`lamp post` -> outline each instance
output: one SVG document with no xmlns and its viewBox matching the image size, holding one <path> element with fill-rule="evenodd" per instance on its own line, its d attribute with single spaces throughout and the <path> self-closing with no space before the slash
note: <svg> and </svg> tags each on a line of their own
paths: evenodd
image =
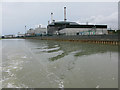
<svg viewBox="0 0 120 90">
<path fill-rule="evenodd" d="M 26 31 L 26 24 L 25 27 L 25 37 L 27 32 Z"/>
</svg>

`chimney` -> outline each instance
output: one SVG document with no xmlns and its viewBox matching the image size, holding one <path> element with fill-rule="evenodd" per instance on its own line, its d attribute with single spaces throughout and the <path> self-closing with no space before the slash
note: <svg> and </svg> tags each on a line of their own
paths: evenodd
<svg viewBox="0 0 120 90">
<path fill-rule="evenodd" d="M 86 22 L 86 25 L 88 25 L 88 22 Z"/>
<path fill-rule="evenodd" d="M 53 21 L 53 13 L 51 11 L 51 24 Z"/>
<path fill-rule="evenodd" d="M 64 21 L 68 20 L 66 18 L 66 7 L 64 7 Z"/>
<path fill-rule="evenodd" d="M 38 25 L 39 28 L 41 28 L 41 25 Z"/>
<path fill-rule="evenodd" d="M 48 21 L 48 26 L 50 23 L 50 21 Z"/>
</svg>

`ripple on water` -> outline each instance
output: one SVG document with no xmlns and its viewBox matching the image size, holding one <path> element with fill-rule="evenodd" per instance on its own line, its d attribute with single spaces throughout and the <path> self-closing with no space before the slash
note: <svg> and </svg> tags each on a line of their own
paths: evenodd
<svg viewBox="0 0 120 90">
<path fill-rule="evenodd" d="M 27 56 L 23 56 L 20 58 L 24 58 L 22 59 L 27 58 Z"/>
<path fill-rule="evenodd" d="M 43 52 L 48 52 L 58 50 L 60 49 L 60 47 L 56 47 L 56 48 L 44 49 L 39 50 Z"/>
<path fill-rule="evenodd" d="M 53 73 L 49 73 L 47 76 L 48 80 L 50 80 L 50 82 L 53 86 L 55 84 L 54 88 L 55 87 L 58 85 L 57 89 L 58 88 L 64 88 L 64 84 L 62 83 L 65 82 L 61 79 L 59 79 L 61 78 L 57 76 L 57 75 Z"/>
<path fill-rule="evenodd" d="M 59 88 L 64 88 L 64 86 L 63 81 L 60 80 L 59 84 Z"/>
<path fill-rule="evenodd" d="M 24 86 L 15 85 L 14 83 L 17 79 L 19 81 L 16 75 L 16 71 L 17 72 L 22 69 L 23 69 L 22 65 L 23 65 L 25 58 L 27 58 L 27 56 L 21 56 L 17 57 L 9 56 L 9 61 L 8 61 L 4 63 L 4 67 L 2 69 L 2 74 L 5 76 L 2 76 L 2 81 L 4 89 L 5 88 L 12 88 L 17 87 L 15 88 L 19 87 L 23 87 Z"/>
</svg>

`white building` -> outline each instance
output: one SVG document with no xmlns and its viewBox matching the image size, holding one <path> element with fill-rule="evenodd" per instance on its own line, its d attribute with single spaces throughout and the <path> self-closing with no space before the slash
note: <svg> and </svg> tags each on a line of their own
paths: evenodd
<svg viewBox="0 0 120 90">
<path fill-rule="evenodd" d="M 33 29 L 32 28 L 27 31 L 27 36 L 35 35 L 36 36 L 45 35 L 47 31 L 47 29 L 46 28 L 42 28 L 40 24 L 37 28 Z"/>
<path fill-rule="evenodd" d="M 35 28 L 34 32 L 36 36 L 37 35 L 42 35 L 46 34 L 47 30 L 46 28 L 42 28 L 40 24 L 39 27 Z"/>
<path fill-rule="evenodd" d="M 35 33 L 34 29 L 30 28 L 27 32 L 28 37 L 30 35 L 34 35 Z"/>
<path fill-rule="evenodd" d="M 26 35 L 24 34 L 19 33 L 17 36 L 20 37 L 24 37 Z"/>
<path fill-rule="evenodd" d="M 95 35 L 108 34 L 107 29 L 108 28 L 94 28 L 96 29 L 92 28 L 66 28 L 59 31 L 60 34 L 73 35 Z"/>
<path fill-rule="evenodd" d="M 4 35 L 5 38 L 11 38 L 15 37 L 15 35 Z"/>
</svg>

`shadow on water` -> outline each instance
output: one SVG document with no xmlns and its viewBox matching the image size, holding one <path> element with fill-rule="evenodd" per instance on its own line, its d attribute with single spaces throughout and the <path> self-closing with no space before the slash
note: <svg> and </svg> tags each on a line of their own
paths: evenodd
<svg viewBox="0 0 120 90">
<path fill-rule="evenodd" d="M 58 55 L 50 57 L 49 59 L 50 61 L 54 61 L 62 58 L 70 54 L 74 54 L 74 57 L 78 57 L 86 55 L 96 54 L 99 53 L 114 52 L 118 52 L 118 46 L 112 45 L 95 44 L 89 43 L 73 42 L 70 42 L 56 41 L 39 40 L 39 43 L 38 40 L 28 40 L 26 41 L 32 42 L 36 44 L 37 44 L 37 48 L 34 48 L 40 50 L 40 49 L 44 49 L 41 51 L 47 53 L 52 53 L 60 51 L 60 50 L 63 51 L 63 52 Z M 39 48 L 39 44 L 40 46 L 43 42 L 46 46 L 45 48 Z M 43 45 L 42 47 L 44 47 Z"/>
<path fill-rule="evenodd" d="M 54 61 L 64 57 L 65 56 L 67 55 L 64 53 L 63 53 L 60 55 L 54 56 L 56 57 L 49 58 L 50 61 Z"/>
</svg>

